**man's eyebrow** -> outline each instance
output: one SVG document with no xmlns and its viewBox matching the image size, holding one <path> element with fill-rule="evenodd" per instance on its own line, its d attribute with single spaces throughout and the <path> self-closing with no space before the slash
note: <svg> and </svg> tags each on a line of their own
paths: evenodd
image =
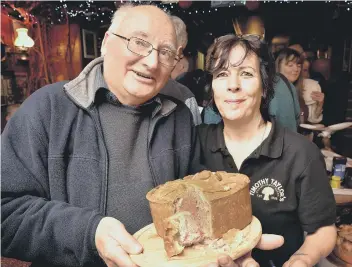
<svg viewBox="0 0 352 267">
<path fill-rule="evenodd" d="M 137 37 L 135 36 L 146 38 L 150 37 L 149 36 L 148 34 L 142 31 L 134 31 L 133 33 L 132 31 L 131 37 Z"/>
<path fill-rule="evenodd" d="M 162 48 L 165 48 L 173 52 L 176 52 L 176 49 L 174 45 L 168 43 L 164 43 L 163 45 L 162 43 Z"/>
<path fill-rule="evenodd" d="M 145 32 L 141 31 L 134 31 L 133 33 L 132 31 L 131 37 L 135 37 L 146 38 L 148 40 L 149 35 Z M 161 46 L 161 48 L 164 48 L 169 50 L 175 53 L 176 53 L 176 49 L 177 50 L 174 45 L 167 43 L 163 43 Z"/>
</svg>

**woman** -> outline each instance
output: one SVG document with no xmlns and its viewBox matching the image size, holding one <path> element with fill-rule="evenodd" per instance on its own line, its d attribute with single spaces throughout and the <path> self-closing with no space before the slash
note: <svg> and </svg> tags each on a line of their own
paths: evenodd
<svg viewBox="0 0 352 267">
<path fill-rule="evenodd" d="M 303 77 L 302 67 L 304 60 L 297 51 L 288 48 L 281 51 L 278 55 L 276 59 L 276 67 L 277 71 L 284 75 L 288 80 L 296 86 L 300 98 L 301 114 L 304 119 L 302 122 L 317 123 L 321 122 L 323 117 L 322 113 L 324 101 L 324 95 L 321 91 L 321 87 L 315 80 L 309 79 Z"/>
<path fill-rule="evenodd" d="M 306 59 L 304 59 L 302 67 L 302 75 L 304 79 L 309 79 L 310 77 L 310 62 Z"/>
<path fill-rule="evenodd" d="M 320 258 L 328 255 L 332 250 L 336 241 L 335 216 L 335 202 L 326 174 L 323 157 L 316 146 L 300 135 L 269 121 L 268 105 L 273 93 L 272 85 L 275 69 L 266 45 L 259 40 L 252 36 L 244 37 L 237 37 L 233 35 L 226 35 L 218 39 L 208 50 L 206 69 L 212 74 L 213 106 L 214 110 L 222 116 L 223 122 L 216 125 L 200 125 L 199 130 L 203 155 L 202 162 L 210 171 L 223 171 L 244 173 L 250 177 L 250 191 L 252 203 L 253 213 L 262 223 L 263 233 L 271 233 L 284 236 L 286 242 L 281 248 L 271 251 L 253 251 L 253 257 L 263 266 L 312 266 L 318 262 Z M 309 232 L 307 238 L 303 241 L 303 231 Z"/>
</svg>

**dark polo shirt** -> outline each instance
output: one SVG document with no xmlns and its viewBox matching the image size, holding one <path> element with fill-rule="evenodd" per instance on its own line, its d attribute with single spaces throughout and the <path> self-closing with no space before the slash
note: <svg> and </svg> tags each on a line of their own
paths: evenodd
<svg viewBox="0 0 352 267">
<path fill-rule="evenodd" d="M 226 147 L 223 134 L 223 123 L 215 125 L 202 125 L 198 127 L 200 136 L 203 156 L 202 162 L 209 170 L 214 171 L 240 172 L 250 177 L 250 191 L 253 213 L 262 223 L 263 233 L 267 233 L 283 235 L 285 239 L 285 243 L 281 248 L 270 251 L 253 250 L 253 256 L 259 263 L 261 267 L 269 265 L 271 259 L 276 266 L 282 266 L 292 254 L 296 252 L 303 243 L 303 231 L 314 233 L 319 227 L 335 224 L 335 202 L 326 172 L 324 159 L 318 148 L 306 138 L 274 123 L 270 133 L 262 143 L 243 163 L 239 171 Z"/>
</svg>

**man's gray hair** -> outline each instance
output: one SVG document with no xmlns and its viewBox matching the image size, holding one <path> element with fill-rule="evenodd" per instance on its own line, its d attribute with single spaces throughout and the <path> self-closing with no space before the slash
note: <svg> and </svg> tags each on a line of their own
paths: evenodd
<svg viewBox="0 0 352 267">
<path fill-rule="evenodd" d="M 113 16 L 110 27 L 109 27 L 108 31 L 116 33 L 118 29 L 122 22 L 125 18 L 128 13 L 135 5 L 131 3 L 127 3 L 123 5 L 116 10 Z"/>
<path fill-rule="evenodd" d="M 108 31 L 116 33 L 123 20 L 127 17 L 126 16 L 131 9 L 137 6 L 137 5 L 134 4 L 130 2 L 131 3 L 126 3 L 119 7 L 115 12 L 112 19 L 111 24 L 108 30 Z M 159 9 L 163 11 L 167 14 L 174 24 L 174 28 L 177 29 L 176 24 L 174 21 L 173 16 L 170 16 L 169 12 L 166 11 L 159 8 Z M 176 18 L 180 20 L 180 22 L 184 25 L 184 29 L 186 36 L 186 45 L 187 43 L 187 36 L 186 27 L 183 22 L 183 21 L 176 17 Z M 176 34 L 178 40 L 178 34 L 176 29 Z M 158 7 L 155 5 L 151 4 L 149 5 L 153 6 Z"/>
<path fill-rule="evenodd" d="M 177 41 L 177 47 L 182 46 L 183 50 L 187 45 L 188 41 L 188 36 L 185 23 L 178 17 L 176 16 L 171 16 L 172 22 L 173 22 L 176 33 Z"/>
</svg>

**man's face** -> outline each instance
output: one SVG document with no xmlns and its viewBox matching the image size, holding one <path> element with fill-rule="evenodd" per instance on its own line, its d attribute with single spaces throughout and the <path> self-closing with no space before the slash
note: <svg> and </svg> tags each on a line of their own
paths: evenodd
<svg viewBox="0 0 352 267">
<path fill-rule="evenodd" d="M 154 50 L 146 57 L 140 56 L 130 51 L 127 47 L 128 41 L 120 38 L 110 33 L 106 33 L 105 40 L 103 44 L 105 50 L 104 61 L 104 76 L 109 88 L 123 104 L 136 106 L 144 103 L 159 93 L 168 80 L 173 67 L 166 66 L 160 63 L 158 59 L 158 52 Z M 126 18 L 115 33 L 128 38 L 137 37 L 151 43 L 155 49 L 168 49 L 176 53 L 176 42 L 175 31 L 171 22 L 165 13 L 155 7 L 149 6 L 139 6 L 130 10 Z"/>
</svg>

